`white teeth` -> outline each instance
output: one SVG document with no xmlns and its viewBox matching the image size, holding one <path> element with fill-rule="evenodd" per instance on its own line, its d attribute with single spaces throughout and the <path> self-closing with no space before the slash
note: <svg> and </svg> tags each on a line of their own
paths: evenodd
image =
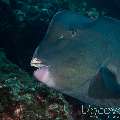
<svg viewBox="0 0 120 120">
<path fill-rule="evenodd" d="M 49 66 L 42 64 L 42 61 L 40 59 L 34 58 L 30 61 L 32 62 L 30 63 L 32 67 L 34 67 L 39 68 L 36 70 L 40 70 L 41 68 L 45 68 Z"/>
<path fill-rule="evenodd" d="M 45 66 L 43 65 L 41 60 L 37 58 L 33 58 L 31 61 L 30 65 L 33 67 L 39 68 Z"/>
<path fill-rule="evenodd" d="M 31 62 L 32 63 L 36 64 L 34 63 L 38 64 L 39 62 L 39 64 L 43 62 L 41 60 L 37 58 L 33 58 Z"/>
</svg>

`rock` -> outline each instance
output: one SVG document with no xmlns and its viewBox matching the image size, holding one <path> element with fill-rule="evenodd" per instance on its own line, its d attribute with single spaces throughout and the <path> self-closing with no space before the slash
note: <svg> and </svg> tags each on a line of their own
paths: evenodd
<svg viewBox="0 0 120 120">
<path fill-rule="evenodd" d="M 33 78 L 23 71 L 16 65 L 10 62 L 6 57 L 4 51 L 0 49 L 0 94 L 0 120 L 2 119 L 6 120 L 25 119 L 31 119 L 32 117 L 32 120 L 39 119 L 44 119 L 48 120 L 50 116 L 51 117 L 54 117 L 51 115 L 55 114 L 55 118 L 59 117 L 59 118 L 68 120 L 72 120 L 70 118 L 71 116 L 69 112 L 68 104 L 63 97 L 62 94 L 59 93 L 55 91 L 48 89 L 46 86 L 36 83 Z M 49 107 L 55 104 L 58 106 L 57 111 L 55 107 L 52 112 L 53 114 L 49 111 Z M 46 112 L 48 113 L 46 116 Z M 53 100 L 54 97 L 54 102 Z M 62 114 L 57 114 L 60 113 Z"/>
</svg>

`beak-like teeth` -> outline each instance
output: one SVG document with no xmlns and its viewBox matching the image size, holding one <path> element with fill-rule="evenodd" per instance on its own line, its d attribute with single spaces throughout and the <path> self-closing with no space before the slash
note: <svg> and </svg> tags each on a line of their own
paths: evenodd
<svg viewBox="0 0 120 120">
<path fill-rule="evenodd" d="M 39 64 L 43 62 L 39 59 L 37 58 L 32 58 L 31 63 L 36 64 L 38 64 L 39 62 Z"/>
<path fill-rule="evenodd" d="M 39 68 L 45 67 L 49 67 L 43 64 L 39 64 L 38 68 L 41 69 Z"/>
<path fill-rule="evenodd" d="M 41 60 L 36 58 L 32 58 L 30 65 L 33 67 L 35 67 L 39 68 L 40 64 L 41 66 L 42 61 Z"/>
<path fill-rule="evenodd" d="M 41 60 L 37 58 L 33 58 L 31 61 L 30 65 L 33 67 L 39 68 L 39 69 L 43 67 L 49 67 L 46 65 L 42 64 L 42 61 Z"/>
</svg>

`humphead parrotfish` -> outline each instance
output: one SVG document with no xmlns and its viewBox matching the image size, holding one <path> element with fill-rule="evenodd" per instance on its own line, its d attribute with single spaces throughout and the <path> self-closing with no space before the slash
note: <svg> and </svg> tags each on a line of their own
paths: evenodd
<svg viewBox="0 0 120 120">
<path fill-rule="evenodd" d="M 48 86 L 77 99 L 86 103 L 101 106 L 120 106 L 120 21 L 110 17 L 101 16 L 94 20 L 75 12 L 67 11 L 60 11 L 55 14 L 52 19 L 49 26 L 45 36 L 36 49 L 34 53 L 31 61 L 31 65 L 38 68 L 34 73 L 35 78 Z"/>
</svg>

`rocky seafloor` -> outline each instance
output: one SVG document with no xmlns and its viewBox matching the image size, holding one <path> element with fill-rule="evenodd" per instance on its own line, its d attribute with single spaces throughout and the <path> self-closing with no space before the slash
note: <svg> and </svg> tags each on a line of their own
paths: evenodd
<svg viewBox="0 0 120 120">
<path fill-rule="evenodd" d="M 5 55 L 1 49 L 0 51 L 0 120 L 25 120 L 29 119 L 34 120 L 38 119 L 43 120 L 59 118 L 60 119 L 70 119 L 68 104 L 62 95 L 62 94 L 56 92 L 39 83 L 35 82 L 34 78 L 33 78 L 23 71 L 16 65 L 11 63 L 5 56 Z"/>
</svg>

